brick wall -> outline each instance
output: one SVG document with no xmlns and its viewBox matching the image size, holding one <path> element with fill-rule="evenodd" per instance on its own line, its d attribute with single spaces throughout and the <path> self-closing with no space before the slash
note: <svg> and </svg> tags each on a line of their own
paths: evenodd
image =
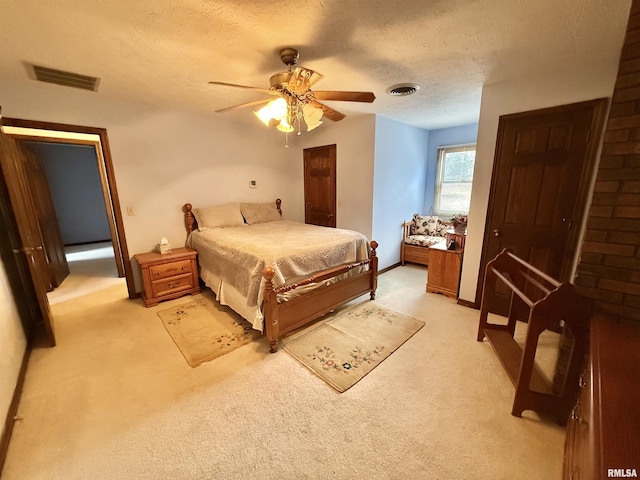
<svg viewBox="0 0 640 480">
<path fill-rule="evenodd" d="M 589 210 L 587 228 L 582 247 L 575 284 L 581 294 L 593 300 L 594 311 L 612 317 L 640 321 L 640 0 L 633 0 L 605 135 L 592 202 Z"/>
</svg>

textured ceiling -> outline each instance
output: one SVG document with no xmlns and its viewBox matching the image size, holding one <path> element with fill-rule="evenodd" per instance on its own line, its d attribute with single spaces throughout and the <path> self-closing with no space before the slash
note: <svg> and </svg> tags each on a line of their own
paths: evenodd
<svg viewBox="0 0 640 480">
<path fill-rule="evenodd" d="M 30 82 L 27 63 L 100 77 L 99 93 L 85 93 L 179 109 L 206 112 L 265 97 L 258 92 L 207 85 L 213 80 L 268 88 L 270 75 L 285 69 L 277 53 L 282 47 L 291 46 L 300 49 L 300 65 L 318 71 L 325 77 L 314 86 L 319 90 L 354 90 L 373 91 L 377 98 L 373 105 L 331 101 L 326 104 L 346 114 L 374 113 L 424 128 L 440 128 L 478 121 L 482 85 L 565 68 L 588 69 L 604 57 L 619 57 L 631 0 L 378 0 L 256 1 L 234 0 L 0 0 L 0 82 Z M 400 82 L 416 82 L 423 88 L 410 97 L 389 97 L 385 88 Z M 220 114 L 240 119 L 252 117 L 248 108 Z M 66 87 L 45 85 L 41 88 L 57 89 Z"/>
</svg>

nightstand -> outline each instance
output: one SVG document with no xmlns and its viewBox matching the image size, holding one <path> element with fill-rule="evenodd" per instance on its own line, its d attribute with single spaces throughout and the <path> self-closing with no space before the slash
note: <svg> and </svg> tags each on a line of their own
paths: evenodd
<svg viewBox="0 0 640 480">
<path fill-rule="evenodd" d="M 448 297 L 457 298 L 458 294 L 462 260 L 463 250 L 459 248 L 452 250 L 447 250 L 447 242 L 443 241 L 436 244 L 429 248 L 429 260 L 426 290 L 427 292 L 440 293 Z"/>
<path fill-rule="evenodd" d="M 134 259 L 139 263 L 143 286 L 142 299 L 147 307 L 156 305 L 161 301 L 173 299 L 189 294 L 195 294 L 200 293 L 197 264 L 196 262 L 197 252 L 189 248 L 175 248 L 170 253 L 162 254 L 154 252 L 134 255 Z"/>
</svg>

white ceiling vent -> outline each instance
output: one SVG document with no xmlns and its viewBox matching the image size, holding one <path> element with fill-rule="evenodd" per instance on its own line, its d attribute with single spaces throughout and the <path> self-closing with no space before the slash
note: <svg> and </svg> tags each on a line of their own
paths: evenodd
<svg viewBox="0 0 640 480">
<path fill-rule="evenodd" d="M 391 96 L 406 96 L 411 95 L 415 93 L 420 89 L 419 85 L 412 83 L 403 83 L 401 84 L 394 85 L 386 89 L 386 93 Z"/>
<path fill-rule="evenodd" d="M 32 65 L 34 74 L 36 80 L 70 87 L 93 91 L 97 91 L 100 79 L 99 78 L 73 73 L 45 67 L 34 65 Z"/>
</svg>

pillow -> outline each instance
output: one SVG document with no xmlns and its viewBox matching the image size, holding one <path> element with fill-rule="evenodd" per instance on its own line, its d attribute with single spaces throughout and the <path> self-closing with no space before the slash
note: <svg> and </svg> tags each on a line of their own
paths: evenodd
<svg viewBox="0 0 640 480">
<path fill-rule="evenodd" d="M 412 234 L 432 236 L 437 235 L 437 231 L 439 223 L 439 218 L 436 216 L 422 216 L 417 213 L 413 215 L 413 220 L 414 224 L 412 227 Z"/>
<path fill-rule="evenodd" d="M 244 218 L 249 225 L 274 221 L 283 220 L 275 205 L 275 203 L 240 203 L 240 210 Z"/>
<path fill-rule="evenodd" d="M 244 225 L 244 220 L 240 212 L 240 203 L 232 203 L 223 205 L 201 208 L 195 208 L 192 210 L 198 224 L 198 230 L 202 231 L 208 228 L 239 226 Z"/>
</svg>

